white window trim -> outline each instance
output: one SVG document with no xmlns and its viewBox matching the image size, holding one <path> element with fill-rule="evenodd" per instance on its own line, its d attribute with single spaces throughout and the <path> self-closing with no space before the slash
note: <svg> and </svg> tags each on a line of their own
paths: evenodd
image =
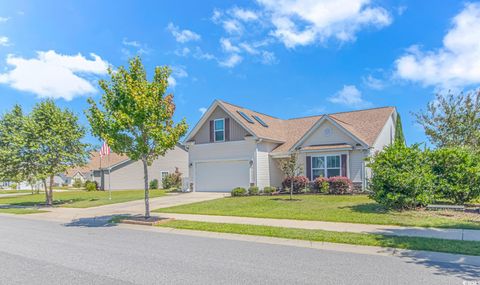
<svg viewBox="0 0 480 285">
<path fill-rule="evenodd" d="M 219 119 L 215 119 L 214 122 L 213 133 L 214 131 L 214 142 L 224 142 L 225 140 L 225 119 L 223 118 Z M 219 129 L 219 130 L 216 129 L 216 125 L 215 122 L 217 121 L 223 121 L 223 129 Z M 217 130 L 218 132 L 222 131 L 223 133 L 223 140 L 217 140 L 216 138 L 216 134 Z"/>
<path fill-rule="evenodd" d="M 341 176 L 342 164 L 342 160 L 341 158 L 342 154 L 326 154 L 324 155 L 315 155 L 310 157 L 310 163 L 311 167 L 310 172 L 310 176 L 313 180 L 314 178 L 313 171 L 316 170 L 320 169 L 321 170 L 323 168 L 314 168 L 313 165 L 313 158 L 318 158 L 323 157 L 324 159 L 324 167 L 325 165 L 324 169 L 323 167 L 324 175 L 323 177 L 327 178 L 327 173 L 328 169 L 339 169 L 340 171 L 339 176 Z M 338 156 L 339 158 L 340 165 L 339 168 L 329 168 L 327 165 L 327 157 L 331 157 L 332 156 Z M 346 174 L 348 178 L 348 170 Z M 348 154 L 347 156 L 347 162 L 348 160 Z"/>
<path fill-rule="evenodd" d="M 166 173 L 167 176 L 169 173 L 169 171 L 160 171 L 160 176 L 163 181 L 164 176 L 163 178 L 163 174 Z"/>
</svg>

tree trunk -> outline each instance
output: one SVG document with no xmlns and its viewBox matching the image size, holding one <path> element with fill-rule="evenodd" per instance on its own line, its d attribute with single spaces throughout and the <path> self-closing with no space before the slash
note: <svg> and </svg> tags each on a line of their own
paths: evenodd
<svg viewBox="0 0 480 285">
<path fill-rule="evenodd" d="M 49 197 L 48 192 L 48 188 L 47 184 L 46 179 L 42 179 L 43 184 L 45 193 L 45 204 L 48 204 Z"/>
<path fill-rule="evenodd" d="M 52 206 L 53 202 L 53 189 L 54 177 L 52 174 L 50 177 L 50 184 L 48 190 L 47 200 L 47 204 L 48 206 Z"/>
<path fill-rule="evenodd" d="M 293 177 L 291 177 L 291 181 L 290 196 L 290 200 L 294 199 L 293 198 L 293 188 L 294 182 L 293 181 Z"/>
<path fill-rule="evenodd" d="M 149 197 L 149 191 L 148 172 L 148 166 L 147 161 L 144 157 L 142 160 L 142 161 L 144 169 L 144 181 L 145 199 L 145 219 L 146 219 L 150 218 L 150 214 Z"/>
</svg>

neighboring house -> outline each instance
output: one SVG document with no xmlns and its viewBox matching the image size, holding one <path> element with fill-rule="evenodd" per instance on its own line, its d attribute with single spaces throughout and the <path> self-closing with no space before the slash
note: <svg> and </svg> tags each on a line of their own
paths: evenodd
<svg viewBox="0 0 480 285">
<path fill-rule="evenodd" d="M 140 189 L 144 189 L 144 173 L 142 161 L 134 161 L 125 156 L 119 155 L 115 153 L 111 153 L 109 157 L 104 157 L 101 161 L 98 152 L 92 154 L 90 163 L 87 165 L 91 171 L 91 177 L 86 180 L 95 180 L 101 189 L 106 190 L 110 189 L 115 190 Z M 184 178 L 188 178 L 188 154 L 183 145 L 178 144 L 173 150 L 168 151 L 165 155 L 153 161 L 152 165 L 148 167 L 149 182 L 154 179 L 158 179 L 161 188 L 162 179 L 168 174 L 174 172 L 177 167 Z"/>
<path fill-rule="evenodd" d="M 284 175 L 278 166 L 278 160 L 287 157 L 296 149 L 299 153 L 299 161 L 303 166 L 303 174 L 312 180 L 320 176 L 345 176 L 353 180 L 356 190 L 365 189 L 367 179 L 370 175 L 364 159 L 375 152 L 392 143 L 394 138 L 397 114 L 395 107 L 386 107 L 290 119 L 280 119 L 225 102 L 216 99 L 184 141 L 189 152 L 190 184 L 194 191 L 230 191 L 233 187 L 256 185 L 262 188 L 266 186 L 281 186 Z"/>
</svg>

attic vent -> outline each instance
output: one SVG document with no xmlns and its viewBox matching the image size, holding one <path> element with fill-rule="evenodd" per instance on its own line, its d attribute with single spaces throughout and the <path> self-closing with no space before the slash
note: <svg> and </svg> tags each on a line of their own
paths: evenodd
<svg viewBox="0 0 480 285">
<path fill-rule="evenodd" d="M 239 110 L 237 112 L 248 122 L 252 124 L 254 124 L 254 121 L 243 112 Z"/>
<path fill-rule="evenodd" d="M 252 115 L 253 118 L 257 121 L 264 127 L 268 127 L 268 125 L 259 117 L 255 115 Z"/>
</svg>

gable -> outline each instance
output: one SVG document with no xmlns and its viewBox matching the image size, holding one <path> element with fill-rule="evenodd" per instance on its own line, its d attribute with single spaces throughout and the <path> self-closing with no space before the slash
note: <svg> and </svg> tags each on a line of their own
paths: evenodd
<svg viewBox="0 0 480 285">
<path fill-rule="evenodd" d="M 329 144 L 348 144 L 353 146 L 357 143 L 351 136 L 347 135 L 345 131 L 340 129 L 329 121 L 325 119 L 314 131 L 305 138 L 303 142 L 300 146 L 304 147 L 311 146 Z"/>
<path fill-rule="evenodd" d="M 250 133 L 246 130 L 234 119 L 221 108 L 217 106 L 200 127 L 197 132 L 192 138 L 191 140 L 195 141 L 196 144 L 210 143 L 210 127 L 209 122 L 212 120 L 224 118 L 230 118 L 230 141 L 235 141 L 244 140 L 244 137 Z"/>
</svg>

